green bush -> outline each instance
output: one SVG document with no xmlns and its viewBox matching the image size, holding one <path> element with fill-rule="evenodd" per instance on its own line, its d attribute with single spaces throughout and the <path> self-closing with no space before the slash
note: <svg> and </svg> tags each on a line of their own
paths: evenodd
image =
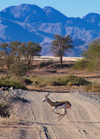
<svg viewBox="0 0 100 139">
<path fill-rule="evenodd" d="M 63 78 L 62 79 L 62 83 L 66 85 L 67 84 L 68 85 L 69 83 L 71 87 L 71 85 L 76 85 L 76 86 L 89 84 L 89 81 L 86 80 L 82 77 L 81 77 L 70 75 L 68 76 L 67 76 Z"/>
<path fill-rule="evenodd" d="M 1 78 L 0 81 L 0 87 L 9 87 L 7 88 L 14 87 L 16 89 L 26 89 L 26 87 L 24 85 L 17 81 L 14 81 L 8 78 L 7 79 L 5 78 Z"/>
<path fill-rule="evenodd" d="M 84 59 L 75 63 L 73 67 L 73 69 L 77 70 L 81 70 L 85 69 L 89 72 L 98 71 L 100 71 L 100 40 L 94 40 L 88 47 L 88 49 L 84 52 L 83 52 L 82 56 L 84 56 Z"/>
<path fill-rule="evenodd" d="M 16 76 L 21 76 L 25 75 L 28 69 L 27 65 L 21 62 L 17 62 L 19 63 L 12 64 L 9 70 L 9 73 Z"/>
<path fill-rule="evenodd" d="M 30 79 L 36 78 L 38 77 L 34 74 L 33 73 L 30 77 Z"/>
<path fill-rule="evenodd" d="M 93 84 L 89 84 L 85 86 L 84 90 L 87 92 L 100 92 L 100 83 L 91 83 Z"/>
<path fill-rule="evenodd" d="M 83 59 L 79 61 L 76 61 L 74 65 L 73 64 L 72 69 L 79 70 L 83 70 L 87 68 L 89 63 L 86 59 Z"/>
<path fill-rule="evenodd" d="M 34 84 L 35 87 L 42 87 L 44 86 L 37 81 L 35 81 Z"/>
<path fill-rule="evenodd" d="M 43 62 L 39 64 L 39 68 L 40 66 L 41 68 L 45 66 L 45 62 Z"/>
<path fill-rule="evenodd" d="M 32 84 L 32 81 L 30 80 L 31 79 L 25 78 L 24 82 L 27 84 Z"/>
<path fill-rule="evenodd" d="M 68 75 L 70 76 L 58 77 L 54 76 L 40 77 L 36 76 L 38 77 L 32 79 L 31 77 L 31 80 L 33 80 L 33 84 L 38 87 L 41 86 L 47 85 L 52 86 L 61 86 L 68 85 L 69 86 L 76 85 L 76 86 L 89 84 L 90 82 L 81 77 L 74 76 L 72 75 Z"/>
</svg>

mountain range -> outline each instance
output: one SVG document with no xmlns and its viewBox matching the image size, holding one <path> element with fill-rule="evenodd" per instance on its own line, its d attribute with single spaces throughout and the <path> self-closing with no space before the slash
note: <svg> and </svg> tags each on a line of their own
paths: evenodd
<svg viewBox="0 0 100 139">
<path fill-rule="evenodd" d="M 94 13 L 90 13 L 86 15 L 82 18 L 78 17 L 76 18 L 72 17 L 68 17 L 63 14 L 59 11 L 49 6 L 43 7 L 45 8 L 40 8 L 39 6 L 32 4 L 34 5 L 28 4 L 22 4 L 18 6 L 12 6 L 8 7 L 1 11 L 0 12 L 0 42 L 8 42 L 17 40 L 21 42 L 26 42 L 31 41 L 40 43 L 42 47 L 41 55 L 53 55 L 50 50 L 49 48 L 53 39 L 55 34 L 58 34 L 62 36 L 70 35 L 72 37 L 73 41 L 73 47 L 70 54 L 68 52 L 66 56 L 81 56 L 82 51 L 86 49 L 89 43 L 90 43 L 95 39 L 99 38 L 100 36 L 100 14 Z"/>
</svg>

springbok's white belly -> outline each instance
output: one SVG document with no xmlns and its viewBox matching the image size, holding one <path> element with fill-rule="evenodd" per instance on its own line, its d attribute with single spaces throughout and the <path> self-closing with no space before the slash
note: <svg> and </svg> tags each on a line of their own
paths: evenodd
<svg viewBox="0 0 100 139">
<path fill-rule="evenodd" d="M 65 104 L 62 105 L 55 108 L 56 109 L 63 109 L 65 106 Z"/>
</svg>

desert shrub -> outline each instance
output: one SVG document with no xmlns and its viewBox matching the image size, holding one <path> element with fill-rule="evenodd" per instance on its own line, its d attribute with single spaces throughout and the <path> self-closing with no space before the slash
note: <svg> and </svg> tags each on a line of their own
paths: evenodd
<svg viewBox="0 0 100 139">
<path fill-rule="evenodd" d="M 37 75 L 33 74 L 30 76 L 30 79 L 37 78 Z"/>
<path fill-rule="evenodd" d="M 72 86 L 73 84 L 73 83 L 69 81 L 67 84 L 67 86 Z"/>
<path fill-rule="evenodd" d="M 41 68 L 45 66 L 45 62 L 41 62 L 39 65 L 40 68 L 41 66 Z"/>
<path fill-rule="evenodd" d="M 9 78 L 1 78 L 0 81 L 0 87 L 9 87 L 7 88 L 13 87 L 17 89 L 26 89 L 26 87 L 21 83 L 17 81 L 14 81 Z"/>
<path fill-rule="evenodd" d="M 52 86 L 61 86 L 62 84 L 58 81 L 53 81 L 52 84 Z"/>
<path fill-rule="evenodd" d="M 34 84 L 35 87 L 43 87 L 43 84 L 41 84 L 37 81 L 35 81 Z"/>
<path fill-rule="evenodd" d="M 76 62 L 75 63 L 72 67 L 72 69 L 77 70 L 84 70 L 85 69 L 89 72 L 97 71 L 100 70 L 100 63 L 98 59 L 97 61 L 90 59 L 91 60 L 87 59 L 84 59 Z"/>
<path fill-rule="evenodd" d="M 82 77 L 75 76 L 71 75 L 67 76 L 63 78 L 62 79 L 62 83 L 66 85 L 67 84 L 69 86 L 76 85 L 76 86 L 89 84 L 89 81 L 86 80 Z"/>
<path fill-rule="evenodd" d="M 40 69 L 41 68 L 45 66 L 49 66 L 49 65 L 53 64 L 53 61 L 49 60 L 51 61 L 41 62 L 39 65 Z"/>
<path fill-rule="evenodd" d="M 87 68 L 89 63 L 86 59 L 83 59 L 79 61 L 76 61 L 74 65 L 73 64 L 72 69 L 79 70 L 83 70 Z"/>
<path fill-rule="evenodd" d="M 34 86 L 39 87 L 39 83 L 40 82 L 36 81 L 34 82 Z"/>
<path fill-rule="evenodd" d="M 12 64 L 9 70 L 9 73 L 16 76 L 21 76 L 25 75 L 25 74 L 27 71 L 28 70 L 27 65 L 21 62 L 13 64 Z"/>
<path fill-rule="evenodd" d="M 33 82 L 30 80 L 31 79 L 25 78 L 24 82 L 27 84 L 31 84 Z"/>
<path fill-rule="evenodd" d="M 60 77 L 52 76 L 42 77 L 38 77 L 31 79 L 33 80 L 33 84 L 36 86 L 42 86 L 46 85 L 53 86 L 61 86 L 68 85 L 69 86 L 76 85 L 76 86 L 89 84 L 90 82 L 81 77 L 73 76 L 74 75 L 70 75 L 68 76 Z"/>
<path fill-rule="evenodd" d="M 84 59 L 78 62 L 76 62 L 74 66 L 73 67 L 73 68 L 78 70 L 79 69 L 85 69 L 90 72 L 96 71 L 100 71 L 100 40 L 94 40 L 88 47 L 88 49 L 84 52 L 83 52 L 82 56 L 84 56 Z"/>
<path fill-rule="evenodd" d="M 43 81 L 42 77 L 37 76 L 34 74 L 33 73 L 30 77 L 30 80 L 34 83 L 32 84 L 36 87 L 42 87 L 43 85 L 42 79 Z"/>
<path fill-rule="evenodd" d="M 100 83 L 92 83 L 87 85 L 84 87 L 84 90 L 87 92 L 100 92 Z"/>
<path fill-rule="evenodd" d="M 53 62 L 54 60 L 52 58 L 47 61 L 49 62 Z"/>
<path fill-rule="evenodd" d="M 9 105 L 7 104 L 0 104 L 0 116 L 3 117 L 9 117 L 10 116 L 9 109 Z"/>
<path fill-rule="evenodd" d="M 43 82 L 45 85 L 54 86 L 61 86 L 62 85 L 60 81 L 60 78 L 58 77 L 52 76 L 50 77 L 45 77 L 43 81 Z"/>
</svg>

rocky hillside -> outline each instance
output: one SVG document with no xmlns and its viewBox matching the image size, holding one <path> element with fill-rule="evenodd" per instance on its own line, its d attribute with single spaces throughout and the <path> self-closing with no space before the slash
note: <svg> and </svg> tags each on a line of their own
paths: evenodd
<svg viewBox="0 0 100 139">
<path fill-rule="evenodd" d="M 55 9 L 51 7 L 47 6 L 43 8 L 43 9 L 35 5 L 23 4 L 22 4 L 18 6 L 12 6 L 5 9 L 0 12 L 0 41 L 2 42 L 6 42 L 18 40 L 18 41 L 25 42 L 32 41 L 41 43 L 41 45 L 43 48 L 41 54 L 44 55 L 52 55 L 52 54 L 49 49 L 49 47 L 54 36 L 54 34 L 65 35 L 63 36 L 68 35 L 72 36 L 74 48 L 72 49 L 72 53 L 69 53 L 68 56 L 80 56 L 82 50 L 86 48 L 89 43 L 94 39 L 100 36 L 100 14 L 94 13 L 90 13 L 85 16 L 82 18 L 76 17 L 78 18 L 71 17 L 71 18 L 64 15 L 62 13 Z"/>
</svg>

